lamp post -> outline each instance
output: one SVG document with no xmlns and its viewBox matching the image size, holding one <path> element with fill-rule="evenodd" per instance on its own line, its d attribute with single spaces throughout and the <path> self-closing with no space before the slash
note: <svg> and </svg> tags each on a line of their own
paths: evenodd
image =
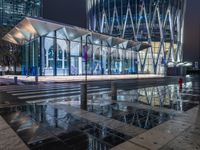
<svg viewBox="0 0 200 150">
<path fill-rule="evenodd" d="M 139 72 L 139 67 L 138 58 L 139 52 L 137 50 L 136 54 L 137 58 L 136 62 L 137 64 L 137 81 L 138 79 L 138 72 L 139 74 L 138 70 Z"/>
<path fill-rule="evenodd" d="M 88 37 L 92 36 L 89 34 L 86 36 L 86 44 L 84 49 L 84 53 L 85 65 L 85 82 L 81 84 L 81 109 L 87 110 L 87 63 L 88 55 L 87 57 L 88 42 Z"/>
</svg>

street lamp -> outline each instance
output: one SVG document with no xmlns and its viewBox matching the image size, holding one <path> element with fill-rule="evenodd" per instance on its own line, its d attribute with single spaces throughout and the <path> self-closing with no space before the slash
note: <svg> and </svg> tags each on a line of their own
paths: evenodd
<svg viewBox="0 0 200 150">
<path fill-rule="evenodd" d="M 82 83 L 81 86 L 81 108 L 85 110 L 87 110 L 87 63 L 88 55 L 87 57 L 88 43 L 88 37 L 92 36 L 89 34 L 87 35 L 86 36 L 86 44 L 84 48 L 84 52 L 85 66 L 85 83 Z"/>
<path fill-rule="evenodd" d="M 137 61 L 136 59 L 137 69 L 137 81 L 138 79 L 139 68 L 139 64 L 138 57 L 139 53 L 140 52 L 136 51 Z"/>
</svg>

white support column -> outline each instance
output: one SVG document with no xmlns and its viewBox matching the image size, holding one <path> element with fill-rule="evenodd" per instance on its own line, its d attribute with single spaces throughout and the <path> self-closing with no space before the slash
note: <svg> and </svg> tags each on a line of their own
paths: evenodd
<svg viewBox="0 0 200 150">
<path fill-rule="evenodd" d="M 65 65 L 64 61 L 65 63 L 65 57 L 64 59 L 65 53 L 66 50 L 64 48 L 62 51 L 62 67 L 63 71 L 65 68 L 64 63 Z"/>
<path fill-rule="evenodd" d="M 32 44 L 32 68 L 35 64 L 35 60 L 34 62 L 35 55 L 34 53 L 35 51 L 35 41 L 33 41 Z M 31 66 L 30 65 L 30 67 L 31 67 Z"/>
<path fill-rule="evenodd" d="M 48 58 L 49 60 L 48 55 L 48 51 L 50 50 L 45 49 L 46 53 L 46 68 L 49 68 L 49 63 Z"/>
</svg>

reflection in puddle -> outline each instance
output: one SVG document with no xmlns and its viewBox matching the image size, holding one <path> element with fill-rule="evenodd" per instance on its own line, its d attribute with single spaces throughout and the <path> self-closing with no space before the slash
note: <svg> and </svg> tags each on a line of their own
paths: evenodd
<svg viewBox="0 0 200 150">
<path fill-rule="evenodd" d="M 137 103 L 147 105 L 153 107 L 172 109 L 178 111 L 186 111 L 197 105 L 199 101 L 200 93 L 198 90 L 193 89 L 192 93 L 186 89 L 191 88 L 192 90 L 190 82 L 185 85 L 185 88 L 181 91 L 179 91 L 179 89 L 178 85 L 171 85 L 165 86 L 151 87 L 139 89 L 129 90 L 124 91 L 120 90 L 118 91 L 117 102 L 126 102 Z M 88 105 L 92 105 L 95 106 L 97 105 L 102 106 L 109 105 L 113 103 L 113 101 L 111 101 L 111 94 L 109 93 L 102 93 L 104 94 L 98 93 L 100 94 L 90 94 L 88 97 Z M 64 99 L 63 101 L 57 101 L 57 103 L 69 105 L 75 107 L 80 107 L 80 98 L 79 96 L 75 96 L 73 97 Z"/>
<path fill-rule="evenodd" d="M 152 128 L 168 120 L 174 116 L 170 116 L 167 110 L 165 114 L 164 111 L 160 112 L 154 110 L 154 108 L 159 108 L 172 109 L 178 111 L 186 111 L 192 108 L 198 104 L 191 101 L 195 97 L 187 94 L 187 98 L 181 94 L 179 90 L 178 85 L 169 85 L 167 86 L 150 87 L 146 88 L 123 91 L 122 90 L 118 91 L 117 101 L 111 100 L 111 93 L 94 94 L 88 95 L 88 101 L 87 106 L 88 104 L 87 110 L 94 113 L 126 123 L 130 125 L 136 126 L 141 128 L 148 129 Z M 65 100 L 53 102 L 57 104 L 62 104 L 74 107 L 80 108 L 81 103 L 80 102 L 80 96 L 75 96 Z M 181 92 L 185 92 L 191 85 L 189 82 Z M 141 109 L 140 104 L 144 105 Z"/>
<path fill-rule="evenodd" d="M 152 110 L 138 109 L 135 108 L 130 106 L 123 107 L 119 107 L 117 104 L 115 105 L 110 106 L 102 107 L 100 111 L 98 107 L 95 108 L 92 106 L 88 108 L 90 110 L 88 111 L 94 112 L 100 115 L 101 115 L 117 120 L 125 123 L 131 125 L 146 129 L 149 129 L 154 127 L 170 119 L 170 117 L 167 113 L 157 112 Z M 92 107 L 94 108 L 91 108 Z M 107 110 L 106 108 L 107 107 Z"/>
<path fill-rule="evenodd" d="M 78 150 L 78 149 L 82 150 L 109 149 L 131 138 L 131 137 L 110 129 L 96 124 L 72 115 L 62 110 L 54 109 L 53 107 L 46 105 L 28 105 L 26 106 L 17 107 L 14 109 L 2 109 L 1 114 L 4 118 L 30 148 L 36 150 L 42 149 L 46 150 L 63 149 L 74 149 Z"/>
<path fill-rule="evenodd" d="M 178 111 L 186 111 L 192 108 L 198 104 L 199 102 L 198 98 L 200 97 L 200 93 L 198 90 L 194 90 L 191 86 L 191 83 L 189 82 L 183 87 L 185 88 L 181 91 L 179 90 L 179 86 L 175 84 L 171 85 L 163 86 L 151 87 L 133 90 L 119 92 L 118 95 L 118 101 L 124 101 L 129 102 L 138 103 L 151 106 L 151 107 L 155 107 L 171 109 Z M 187 91 L 188 87 L 191 91 L 192 89 L 192 93 Z"/>
</svg>

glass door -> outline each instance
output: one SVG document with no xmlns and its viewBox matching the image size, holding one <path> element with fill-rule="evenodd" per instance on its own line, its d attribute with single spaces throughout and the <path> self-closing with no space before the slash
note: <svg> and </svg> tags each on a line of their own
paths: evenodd
<svg viewBox="0 0 200 150">
<path fill-rule="evenodd" d="M 80 57 L 71 57 L 71 75 L 82 75 L 82 58 Z"/>
</svg>

